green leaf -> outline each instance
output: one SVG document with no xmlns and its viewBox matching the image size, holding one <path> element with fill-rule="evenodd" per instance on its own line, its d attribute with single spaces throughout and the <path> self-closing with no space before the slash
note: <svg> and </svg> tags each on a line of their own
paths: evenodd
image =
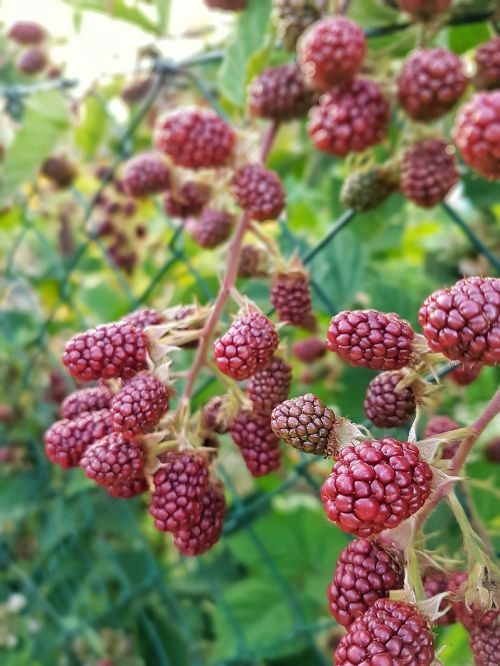
<svg viewBox="0 0 500 666">
<path fill-rule="evenodd" d="M 246 11 L 242 12 L 239 18 L 234 35 L 225 52 L 225 57 L 220 69 L 219 76 L 221 91 L 226 98 L 238 107 L 243 108 L 245 104 L 245 90 L 248 80 L 250 65 L 250 57 L 258 51 L 264 43 L 269 16 L 271 0 L 260 0 L 256 2 L 250 2 Z"/>
<path fill-rule="evenodd" d="M 75 141 L 87 157 L 93 157 L 106 134 L 109 122 L 109 120 L 103 103 L 94 96 L 88 96 L 81 108 L 81 122 L 75 130 Z"/>
<path fill-rule="evenodd" d="M 70 118 L 66 100 L 59 91 L 46 91 L 33 94 L 26 102 L 25 112 L 22 125 L 6 153 L 0 192 L 0 203 L 4 203 L 16 190 L 23 183 L 34 177 L 39 166 L 51 153 L 63 133 L 69 128 Z"/>
<path fill-rule="evenodd" d="M 167 32 L 169 23 L 171 7 L 171 0 L 155 0 L 155 4 L 157 12 L 158 18 L 158 23 L 157 23 L 159 35 L 165 35 Z"/>
<path fill-rule="evenodd" d="M 490 39 L 491 35 L 488 25 L 485 21 L 484 23 L 469 24 L 465 25 L 450 26 L 444 31 L 442 36 L 447 39 L 449 48 L 455 52 L 460 54 L 474 48 L 480 44 Z"/>
<path fill-rule="evenodd" d="M 110 3 L 99 0 L 62 0 L 79 11 L 85 10 L 103 13 L 112 17 L 118 19 L 128 22 L 156 35 L 161 36 L 162 32 L 160 28 L 159 22 L 153 21 L 143 12 L 136 6 L 131 6 L 124 0 L 114 0 Z M 166 4 L 166 0 L 158 0 L 157 4 Z"/>
</svg>

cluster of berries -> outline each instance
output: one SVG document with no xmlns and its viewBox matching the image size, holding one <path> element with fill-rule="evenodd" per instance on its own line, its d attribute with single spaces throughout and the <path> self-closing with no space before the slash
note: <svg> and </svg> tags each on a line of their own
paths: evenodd
<svg viewBox="0 0 500 666">
<path fill-rule="evenodd" d="M 49 38 L 47 31 L 38 23 L 28 20 L 21 20 L 14 23 L 10 28 L 7 34 L 8 39 L 16 45 L 16 68 L 22 74 L 30 77 L 43 73 L 49 78 L 55 78 L 61 75 L 59 68 L 51 64 L 49 56 L 47 52 L 46 44 Z"/>
<path fill-rule="evenodd" d="M 66 469 L 80 466 L 88 477 L 107 490 L 112 497 L 127 498 L 150 491 L 150 511 L 157 529 L 173 533 L 175 546 L 186 556 L 197 555 L 211 548 L 221 537 L 225 510 L 224 488 L 211 469 L 211 452 L 207 446 L 195 448 L 179 436 L 172 443 L 167 436 L 170 401 L 173 391 L 169 383 L 162 378 L 162 365 L 154 370 L 149 351 L 154 347 L 155 331 L 165 325 L 171 330 L 178 325 L 180 333 L 189 336 L 190 314 L 194 308 L 172 308 L 163 314 L 148 309 L 137 311 L 117 322 L 104 325 L 75 336 L 67 343 L 62 361 L 77 382 L 99 382 L 94 386 L 77 390 L 66 397 L 61 404 L 61 420 L 53 424 L 45 433 L 45 452 L 50 461 Z"/>
</svg>

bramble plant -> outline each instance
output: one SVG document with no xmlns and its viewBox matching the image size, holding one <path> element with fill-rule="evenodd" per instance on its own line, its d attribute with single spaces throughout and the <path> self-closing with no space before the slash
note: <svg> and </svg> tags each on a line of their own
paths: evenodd
<svg viewBox="0 0 500 666">
<path fill-rule="evenodd" d="M 45 430 L 45 456 L 68 473 L 58 478 L 54 493 L 62 492 L 67 477 L 90 493 L 85 477 L 109 494 L 99 505 L 103 515 L 138 499 L 138 523 L 147 513 L 146 538 L 167 548 L 165 559 L 196 558 L 229 542 L 226 574 L 234 580 L 255 566 L 244 544 L 230 541 L 241 520 L 275 579 L 312 605 L 317 602 L 307 572 L 327 590 L 322 607 L 336 620 L 328 644 L 335 666 L 461 666 L 453 642 L 465 627 L 475 666 L 497 666 L 500 647 L 500 576 L 491 514 L 484 519 L 472 487 L 499 500 L 491 481 L 469 475 L 483 437 L 489 437 L 484 456 L 498 464 L 498 433 L 491 428 L 500 411 L 497 367 L 500 363 L 500 239 L 490 216 L 477 234 L 448 203 L 466 199 L 500 181 L 500 39 L 490 35 L 489 26 L 499 27 L 492 9 L 476 18 L 448 0 L 400 0 L 376 11 L 396 17 L 394 33 L 409 29 L 412 44 L 394 44 L 362 20 L 363 1 L 276 0 L 271 2 L 206 0 L 209 8 L 239 12 L 239 34 L 270 25 L 265 41 L 246 46 L 246 85 L 238 92 L 231 61 L 238 48 L 234 41 L 217 85 L 198 70 L 221 56 L 207 51 L 176 64 L 154 53 L 148 84 L 129 88 L 122 98 L 137 106 L 114 163 L 100 159 L 97 148 L 77 165 L 63 152 L 45 155 L 30 193 L 3 192 L 8 216 L 22 194 L 24 215 L 33 205 L 61 221 L 58 240 L 66 282 L 34 343 L 18 406 L 5 404 L 0 420 L 7 424 L 28 409 L 26 390 L 45 344 L 58 353 L 67 379 L 52 380 L 50 400 L 60 414 Z M 295 553 L 283 544 L 285 575 L 275 568 L 251 522 L 281 489 L 274 479 L 288 471 L 291 480 L 310 484 L 324 511 L 316 542 L 306 543 L 308 527 L 288 522 L 284 531 L 301 553 L 301 571 L 287 578 Z M 117 283 L 144 291 L 125 308 L 115 308 L 113 288 L 93 314 L 93 327 L 70 325 L 58 315 L 59 302 L 79 304 L 79 284 L 67 282 L 94 242 L 110 263 Z M 406 238 L 394 228 L 377 233 L 391 205 L 404 205 L 424 226 L 437 205 L 463 230 L 477 253 L 445 261 L 447 247 L 437 247 L 439 269 L 429 281 L 423 269 L 430 240 L 419 243 L 415 224 Z M 47 68 L 45 28 L 23 20 L 8 30 L 19 72 L 32 76 Z M 324 168 L 335 185 L 322 202 L 329 212 L 333 196 L 347 208 L 314 249 L 297 237 L 315 227 L 315 184 Z M 317 659 L 300 644 L 289 651 L 248 651 L 241 664 L 273 663 L 323 664 L 325 649 Z M 364 230 L 320 272 L 316 257 L 359 214 L 366 213 Z M 82 223 L 84 242 L 76 247 L 70 200 L 80 180 L 86 208 Z M 221 644 L 206 664 L 237 663 L 238 651 L 229 654 L 220 616 L 213 631 L 221 633 Z M 156 288 L 181 257 L 198 285 L 187 285 L 180 270 L 164 285 L 169 297 L 157 298 Z M 454 24 L 485 23 L 477 39 L 448 38 Z M 374 264 L 363 283 L 356 274 L 370 243 Z M 331 579 L 314 560 L 329 540 L 336 546 L 327 552 Z M 292 639 L 308 634 L 300 605 L 293 601 L 297 619 Z M 256 481 L 241 501 L 237 488 L 245 468 Z M 445 527 L 454 534 L 452 546 L 437 522 L 445 505 L 452 516 Z M 170 246 L 157 236 L 161 215 L 170 221 Z M 377 294 L 386 270 L 400 299 L 390 300 L 390 288 Z M 207 589 L 184 592 L 196 605 L 210 587 L 210 575 L 202 574 Z M 293 512 L 292 482 L 285 479 L 287 511 Z M 202 259 L 193 267 L 180 238 Z M 271 638 L 280 618 L 267 617 Z M 200 294 L 200 270 L 211 285 Z M 85 292 L 85 308 L 91 307 L 95 292 Z M 130 143 L 136 129 L 142 128 L 141 142 Z M 46 79 L 50 84 L 64 89 L 64 79 Z M 222 609 L 225 597 L 210 592 Z M 263 595 L 270 581 L 257 580 Z M 198 90 L 192 101 L 184 91 Z"/>
</svg>

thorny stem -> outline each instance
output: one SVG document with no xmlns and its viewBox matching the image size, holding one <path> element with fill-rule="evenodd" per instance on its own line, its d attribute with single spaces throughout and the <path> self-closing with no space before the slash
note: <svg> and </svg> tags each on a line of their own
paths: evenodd
<svg viewBox="0 0 500 666">
<path fill-rule="evenodd" d="M 462 441 L 457 450 L 447 473 L 452 477 L 459 475 L 475 442 L 486 427 L 500 412 L 500 389 L 498 389 L 484 410 L 473 424 L 469 428 L 471 434 Z M 453 479 L 439 487 L 439 488 L 416 516 L 415 533 L 422 527 L 426 520 L 440 501 L 450 493 L 457 479 Z"/>
<path fill-rule="evenodd" d="M 221 314 L 234 286 L 237 275 L 239 257 L 244 236 L 250 224 L 250 216 L 245 211 L 241 216 L 234 234 L 228 247 L 227 255 L 228 259 L 225 275 L 221 287 L 203 331 L 197 353 L 188 375 L 181 402 L 181 409 L 186 409 L 192 394 L 196 380 L 201 369 L 205 364 L 210 343 Z M 265 163 L 275 139 L 279 126 L 279 122 L 271 122 L 263 138 L 260 157 L 262 162 Z"/>
</svg>

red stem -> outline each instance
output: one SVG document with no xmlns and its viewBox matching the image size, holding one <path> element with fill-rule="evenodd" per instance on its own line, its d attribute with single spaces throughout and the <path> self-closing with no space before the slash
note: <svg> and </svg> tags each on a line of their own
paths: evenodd
<svg viewBox="0 0 500 666">
<path fill-rule="evenodd" d="M 229 245 L 227 254 L 228 260 L 226 273 L 222 285 L 203 331 L 196 356 L 187 377 L 186 384 L 182 398 L 183 405 L 190 400 L 198 374 L 205 363 L 210 343 L 214 332 L 225 304 L 230 295 L 236 279 L 242 242 L 250 222 L 249 214 L 244 212 L 239 221 L 235 232 Z M 260 159 L 265 163 L 277 134 L 279 123 L 274 121 L 269 126 L 263 138 Z"/>
<path fill-rule="evenodd" d="M 472 425 L 470 426 L 471 434 L 462 441 L 457 450 L 453 458 L 448 471 L 449 476 L 455 476 L 459 475 L 475 442 L 486 427 L 500 412 L 500 389 L 498 389 L 484 410 Z M 455 480 L 448 483 L 444 483 L 430 499 L 416 516 L 415 533 L 420 529 L 428 517 L 440 501 L 448 494 L 455 484 Z"/>
</svg>

